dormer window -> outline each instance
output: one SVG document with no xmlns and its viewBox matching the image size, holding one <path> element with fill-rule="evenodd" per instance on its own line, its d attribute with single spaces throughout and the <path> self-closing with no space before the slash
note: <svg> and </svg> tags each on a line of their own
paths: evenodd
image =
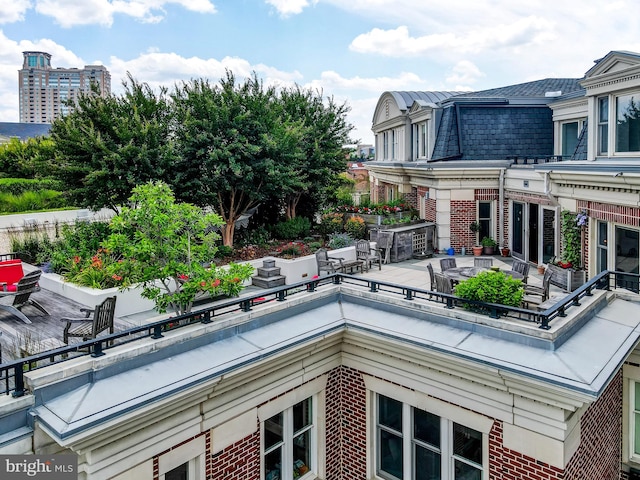
<svg viewBox="0 0 640 480">
<path fill-rule="evenodd" d="M 598 155 L 635 154 L 640 153 L 640 93 L 630 93 L 628 94 L 605 96 L 598 98 L 598 129 L 597 133 Z M 614 150 L 610 151 L 609 145 L 614 145 Z"/>
<path fill-rule="evenodd" d="M 635 94 L 621 95 L 616 98 L 616 152 L 640 152 L 640 94 Z"/>
</svg>

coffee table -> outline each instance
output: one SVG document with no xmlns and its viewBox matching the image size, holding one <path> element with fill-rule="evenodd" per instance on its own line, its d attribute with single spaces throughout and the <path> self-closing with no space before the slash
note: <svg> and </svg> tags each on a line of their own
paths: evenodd
<svg viewBox="0 0 640 480">
<path fill-rule="evenodd" d="M 342 264 L 342 268 L 343 266 L 344 273 L 348 273 L 353 274 L 355 269 L 355 273 L 359 273 L 357 272 L 363 273 L 364 261 L 360 260 L 355 260 L 353 261 L 343 261 Z"/>
</svg>

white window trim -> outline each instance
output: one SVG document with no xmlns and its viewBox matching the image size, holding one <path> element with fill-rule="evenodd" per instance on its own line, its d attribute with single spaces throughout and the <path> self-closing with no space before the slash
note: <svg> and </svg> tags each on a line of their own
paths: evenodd
<svg viewBox="0 0 640 480">
<path fill-rule="evenodd" d="M 363 375 L 367 391 L 367 435 L 368 443 L 372 448 L 368 449 L 367 458 L 368 478 L 379 480 L 386 480 L 385 478 L 378 476 L 376 472 L 377 462 L 377 405 L 376 396 L 380 394 L 399 401 L 403 403 L 403 433 L 409 426 L 404 423 L 410 421 L 410 415 L 404 413 L 410 411 L 410 407 L 417 408 L 439 416 L 443 422 L 447 422 L 446 427 L 452 431 L 453 422 L 473 429 L 482 433 L 483 463 L 482 478 L 489 478 L 489 434 L 494 422 L 493 420 L 476 413 L 429 396 L 425 393 L 411 390 L 367 375 Z M 411 478 L 411 447 L 404 455 L 404 468 L 407 478 Z M 448 464 L 453 463 L 453 454 L 447 451 Z M 406 439 L 403 435 L 403 441 L 411 445 L 411 438 Z M 447 443 L 451 442 L 451 435 L 447 434 Z M 443 458 L 445 454 L 445 445 L 443 445 Z M 443 476 L 446 470 L 443 468 Z"/>
<path fill-rule="evenodd" d="M 640 92 L 636 89 L 631 89 L 602 95 L 596 96 L 596 147 L 595 151 L 597 156 L 602 157 L 640 157 L 640 151 L 630 152 L 620 152 L 616 151 L 617 117 L 616 113 L 617 99 L 622 96 L 637 94 L 640 99 Z M 608 152 L 600 152 L 599 122 L 599 98 L 608 98 L 608 129 L 607 133 L 608 147 Z"/>
<path fill-rule="evenodd" d="M 324 442 L 326 434 L 324 413 L 326 400 L 325 390 L 328 376 L 323 375 L 263 405 L 258 408 L 258 418 L 260 422 L 260 479 L 264 480 L 264 457 L 265 453 L 264 442 L 264 422 L 268 419 L 279 413 L 291 408 L 298 403 L 307 398 L 312 397 L 312 419 L 313 423 L 311 439 L 311 448 L 312 454 L 310 471 L 301 478 L 307 480 L 325 477 L 325 458 L 326 446 Z"/>
<path fill-rule="evenodd" d="M 623 365 L 623 436 L 622 461 L 626 463 L 632 463 L 636 467 L 640 467 L 640 455 L 634 453 L 634 416 L 633 412 L 634 408 L 634 397 L 635 391 L 634 384 L 640 382 L 640 367 L 629 365 Z"/>
</svg>

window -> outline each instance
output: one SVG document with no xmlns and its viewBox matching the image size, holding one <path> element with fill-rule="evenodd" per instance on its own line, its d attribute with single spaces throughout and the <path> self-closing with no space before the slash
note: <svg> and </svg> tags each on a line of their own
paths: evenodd
<svg viewBox="0 0 640 480">
<path fill-rule="evenodd" d="M 479 201 L 478 204 L 478 221 L 480 225 L 479 238 L 480 242 L 484 237 L 493 237 L 492 233 L 491 222 L 491 211 L 492 201 Z"/>
<path fill-rule="evenodd" d="M 167 472 L 164 477 L 165 480 L 188 480 L 189 476 L 188 477 L 189 463 L 185 463 Z"/>
<path fill-rule="evenodd" d="M 265 480 L 290 480 L 302 477 L 309 472 L 314 470 L 315 464 L 315 459 L 312 454 L 315 441 L 314 417 L 312 396 L 265 420 L 263 424 L 263 464 Z"/>
<path fill-rule="evenodd" d="M 175 447 L 158 458 L 158 472 L 160 480 L 197 480 L 205 478 L 205 454 L 206 448 L 204 435 L 179 446 Z"/>
<path fill-rule="evenodd" d="M 608 226 L 607 222 L 601 221 L 597 221 L 597 271 L 601 272 L 608 269 L 608 250 L 607 246 L 608 240 Z"/>
<path fill-rule="evenodd" d="M 574 153 L 578 143 L 579 127 L 579 122 L 569 122 L 562 124 L 562 149 L 561 153 L 564 158 L 570 158 Z"/>
<path fill-rule="evenodd" d="M 608 120 L 609 114 L 608 110 L 609 106 L 608 97 L 602 97 L 598 99 L 598 154 L 608 154 Z"/>
<path fill-rule="evenodd" d="M 621 95 L 616 98 L 616 152 L 640 152 L 640 95 Z"/>
<path fill-rule="evenodd" d="M 427 158 L 428 139 L 427 134 L 427 122 L 423 122 L 421 123 L 413 125 L 413 135 L 414 139 L 413 154 L 413 159 Z"/>
<path fill-rule="evenodd" d="M 481 432 L 383 395 L 377 394 L 376 428 L 376 472 L 379 477 L 390 480 L 481 480 L 485 469 L 483 452 L 484 438 Z"/>
</svg>

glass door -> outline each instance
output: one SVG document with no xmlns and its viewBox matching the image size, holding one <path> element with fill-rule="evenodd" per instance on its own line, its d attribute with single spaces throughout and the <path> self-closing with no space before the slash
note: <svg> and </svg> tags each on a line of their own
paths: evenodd
<svg viewBox="0 0 640 480">
<path fill-rule="evenodd" d="M 513 202 L 511 228 L 512 226 L 512 256 L 521 259 L 525 259 L 524 242 L 524 203 Z"/>
<path fill-rule="evenodd" d="M 626 272 L 638 274 L 639 270 L 639 258 L 638 253 L 640 249 L 640 231 L 616 226 L 615 229 L 616 251 L 615 262 L 615 270 L 619 272 Z M 638 294 L 639 288 L 638 277 L 627 275 L 618 275 L 618 286 L 632 291 Z"/>
<path fill-rule="evenodd" d="M 556 254 L 556 209 L 553 209 L 542 207 L 542 237 L 541 241 L 542 249 L 542 263 L 549 263 Z"/>
</svg>

